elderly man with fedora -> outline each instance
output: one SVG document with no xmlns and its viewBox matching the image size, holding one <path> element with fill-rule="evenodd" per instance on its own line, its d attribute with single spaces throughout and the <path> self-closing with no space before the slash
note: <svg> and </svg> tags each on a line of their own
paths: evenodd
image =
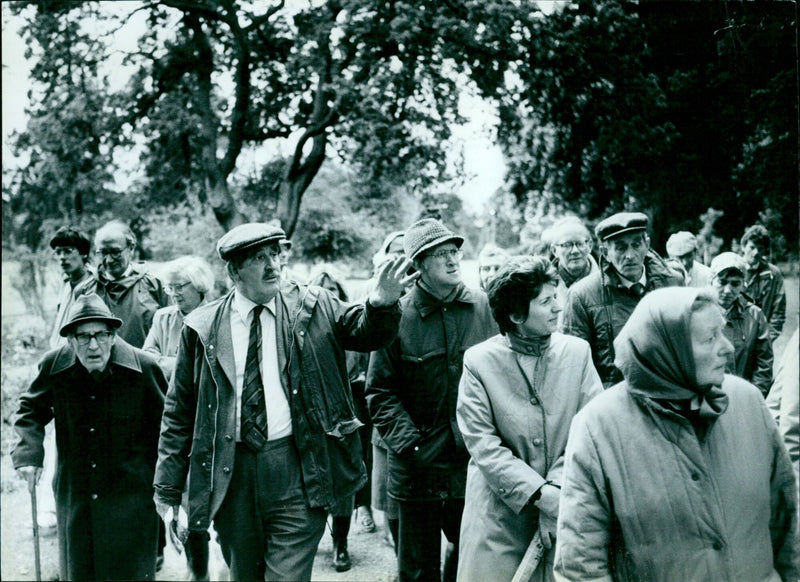
<svg viewBox="0 0 800 582">
<path fill-rule="evenodd" d="M 373 422 L 388 448 L 388 494 L 399 504 L 398 567 L 400 580 L 454 580 L 458 559 L 459 532 L 464 502 L 467 467 L 469 456 L 456 422 L 455 412 L 464 350 L 496 334 L 497 330 L 485 293 L 463 286 L 460 269 L 461 249 L 464 240 L 431 217 L 414 222 L 405 232 L 404 245 L 405 253 L 421 276 L 401 301 L 402 315 L 398 337 L 386 348 L 372 353 L 368 370 L 366 396 Z M 445 558 L 444 576 L 440 574 L 442 530 L 455 549 Z"/>
<path fill-rule="evenodd" d="M 594 229 L 600 243 L 601 256 L 598 271 L 575 283 L 570 289 L 564 312 L 564 332 L 585 339 L 591 345 L 594 364 L 606 388 L 622 380 L 622 375 L 615 366 L 614 339 L 627 321 L 642 296 L 653 289 L 671 286 L 684 286 L 683 276 L 670 268 L 656 252 L 650 249 L 650 240 L 647 232 L 649 220 L 645 214 L 638 212 L 621 212 L 613 215 L 599 222 Z"/>
<path fill-rule="evenodd" d="M 187 314 L 163 417 L 155 482 L 155 501 L 160 514 L 169 521 L 178 513 L 184 488 L 188 481 L 188 529 L 203 532 L 213 522 L 233 580 L 309 580 L 317 547 L 325 528 L 327 511 L 363 487 L 367 479 L 357 431 L 362 425 L 355 411 L 348 383 L 345 350 L 370 351 L 388 344 L 395 337 L 400 316 L 398 300 L 409 278 L 404 274 L 410 263 L 401 257 L 383 264 L 371 293 L 363 304 L 346 304 L 324 289 L 281 280 L 282 242 L 287 239 L 282 228 L 257 222 L 235 227 L 218 240 L 217 251 L 235 288 L 228 294 Z"/>
<path fill-rule="evenodd" d="M 710 268 L 696 260 L 698 242 L 696 237 L 693 233 L 686 231 L 681 231 L 671 235 L 667 241 L 666 246 L 667 253 L 670 259 L 674 259 L 681 263 L 685 277 L 685 285 L 695 287 L 704 287 L 711 284 L 711 273 Z"/>
<path fill-rule="evenodd" d="M 39 372 L 26 393 L 21 396 L 15 427 L 20 439 L 12 453 L 14 467 L 30 486 L 40 478 L 44 452 L 42 442 L 45 426 L 54 419 L 58 458 L 54 483 L 58 528 L 60 580 L 153 580 L 155 576 L 158 524 L 150 486 L 154 473 L 166 380 L 155 359 L 115 335 L 122 322 L 111 313 L 100 297 L 90 293 L 76 299 L 60 332 L 69 343 L 46 354 L 39 366 Z"/>
<path fill-rule="evenodd" d="M 711 261 L 712 285 L 717 291 L 720 304 L 725 311 L 726 322 L 723 332 L 734 348 L 734 352 L 729 356 L 726 372 L 740 377 L 752 383 L 766 396 L 771 387 L 773 379 L 773 363 L 774 359 L 769 325 L 763 312 L 743 293 L 746 264 L 741 256 L 732 252 L 723 252 Z"/>
</svg>

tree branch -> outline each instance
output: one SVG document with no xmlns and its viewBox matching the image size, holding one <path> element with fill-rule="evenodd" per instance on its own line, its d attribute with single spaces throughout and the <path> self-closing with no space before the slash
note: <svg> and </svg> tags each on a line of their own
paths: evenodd
<svg viewBox="0 0 800 582">
<path fill-rule="evenodd" d="M 271 8 L 264 14 L 260 16 L 252 18 L 250 24 L 244 28 L 244 33 L 249 33 L 258 28 L 259 28 L 275 14 L 284 7 L 284 0 L 280 0 L 276 5 Z"/>
<path fill-rule="evenodd" d="M 222 175 L 227 177 L 234 168 L 243 145 L 245 127 L 247 122 L 251 92 L 250 71 L 250 54 L 246 36 L 239 24 L 234 3 L 230 0 L 224 0 L 223 4 L 226 9 L 230 28 L 233 35 L 237 59 L 234 76 L 235 88 L 235 101 L 231 117 L 231 127 L 226 154 L 221 163 L 220 168 Z"/>
</svg>

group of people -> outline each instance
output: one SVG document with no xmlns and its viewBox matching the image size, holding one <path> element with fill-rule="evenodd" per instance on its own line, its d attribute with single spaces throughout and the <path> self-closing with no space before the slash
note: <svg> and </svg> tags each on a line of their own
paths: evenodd
<svg viewBox="0 0 800 582">
<path fill-rule="evenodd" d="M 684 231 L 670 237 L 665 260 L 650 247 L 648 216 L 631 211 L 610 216 L 595 226 L 598 255 L 589 229 L 576 217 L 563 218 L 543 235 L 548 256 L 515 256 L 493 245 L 479 253 L 480 290 L 465 286 L 461 270 L 463 238 L 435 218 L 424 218 L 387 237 L 374 259 L 375 272 L 360 302 L 352 302 L 334 269 L 318 269 L 307 286 L 283 277 L 289 242 L 280 227 L 256 222 L 233 227 L 216 245 L 232 289 L 212 301 L 214 274 L 204 260 L 185 256 L 167 265 L 163 283 L 133 263 L 136 241 L 126 225 L 114 221 L 97 230 L 94 245 L 101 260 L 96 271 L 88 269 L 89 240 L 76 229 L 61 229 L 51 243 L 66 275 L 56 323 L 58 342 L 44 357 L 37 377 L 20 401 L 13 465 L 31 484 L 41 476 L 45 428 L 54 418 L 58 463 L 54 481 L 62 579 L 153 579 L 165 530 L 186 549 L 193 578 L 208 577 L 208 530 L 212 523 L 232 580 L 309 580 L 318 546 L 331 515 L 336 570 L 348 570 L 347 535 L 354 506 L 367 526 L 373 521 L 369 506 L 382 510 L 396 546 L 398 580 L 510 580 L 525 570 L 524 580 L 796 580 L 800 574 L 798 542 L 797 332 L 773 380 L 773 344 L 785 321 L 785 294 L 779 269 L 768 263 L 770 235 L 759 225 L 745 231 L 741 254 L 721 253 L 707 267 L 697 260 L 697 238 Z M 64 256 L 81 256 L 82 274 L 67 272 Z M 442 561 L 442 532 L 449 543 Z"/>
</svg>

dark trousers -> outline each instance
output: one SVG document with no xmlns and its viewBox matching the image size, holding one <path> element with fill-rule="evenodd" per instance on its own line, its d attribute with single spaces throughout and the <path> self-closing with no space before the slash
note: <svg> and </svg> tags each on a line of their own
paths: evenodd
<svg viewBox="0 0 800 582">
<path fill-rule="evenodd" d="M 315 554 L 326 525 L 326 510 L 319 508 L 313 509 L 308 506 L 302 483 L 301 469 L 295 445 L 291 437 L 268 442 L 257 454 L 241 443 L 237 445 L 232 478 L 226 495 L 214 520 L 222 552 L 231 572 L 231 580 L 247 580 L 310 581 Z"/>
<path fill-rule="evenodd" d="M 464 499 L 450 499 L 431 501 L 399 501 L 398 564 L 399 582 L 412 581 L 423 581 L 428 582 L 440 580 L 450 582 L 455 580 L 461 519 L 464 506 Z M 454 545 L 454 549 L 446 558 L 443 573 L 440 573 L 441 553 L 441 532 Z"/>
</svg>

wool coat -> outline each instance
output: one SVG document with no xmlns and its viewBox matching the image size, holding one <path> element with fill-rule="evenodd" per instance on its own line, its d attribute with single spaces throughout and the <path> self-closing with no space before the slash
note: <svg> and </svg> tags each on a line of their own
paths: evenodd
<svg viewBox="0 0 800 582">
<path fill-rule="evenodd" d="M 459 581 L 511 580 L 537 528 L 539 509 L 528 500 L 547 481 L 560 487 L 563 467 L 563 455 L 572 418 L 593 397 L 604 390 L 592 363 L 590 348 L 584 340 L 554 332 L 547 346 L 539 350 L 511 335 L 498 335 L 467 350 L 459 390 L 457 409 L 458 424 L 470 455 L 467 477 L 465 505 L 461 526 L 458 577 Z M 532 580 L 552 580 L 552 552 L 547 550 Z"/>
<path fill-rule="evenodd" d="M 276 299 L 276 324 L 278 359 L 283 388 L 291 409 L 293 438 L 298 450 L 304 487 L 310 508 L 335 508 L 366 484 L 367 477 L 357 430 L 363 425 L 357 418 L 348 383 L 345 350 L 368 351 L 388 344 L 395 336 L 400 315 L 399 306 L 377 308 L 368 303 L 348 305 L 321 288 L 300 286 L 291 281 L 283 283 Z M 166 397 L 159 448 L 159 457 L 154 484 L 156 497 L 166 505 L 178 505 L 188 477 L 189 525 L 191 530 L 206 531 L 225 497 L 231 480 L 235 455 L 235 367 L 230 322 L 232 293 L 196 309 L 186 316 L 173 379 Z"/>
<path fill-rule="evenodd" d="M 778 582 L 798 579 L 797 509 L 791 464 L 776 427 L 757 388 L 741 378 L 720 374 L 721 385 L 698 385 L 698 378 L 710 377 L 710 367 L 696 372 L 695 365 L 712 366 L 720 359 L 696 361 L 695 350 L 725 348 L 714 327 L 711 343 L 697 341 L 692 334 L 692 311 L 701 291 L 692 287 L 657 290 L 643 298 L 615 343 L 618 366 L 626 379 L 598 396 L 575 416 L 567 445 L 556 544 L 555 571 L 558 580 L 682 582 Z M 703 310 L 715 309 L 717 305 L 709 300 Z"/>
<path fill-rule="evenodd" d="M 96 381 L 80 363 L 70 344 L 48 352 L 39 365 L 39 372 L 28 391 L 21 398 L 15 429 L 20 439 L 12 453 L 14 467 L 42 466 L 44 427 L 54 418 L 57 453 L 57 466 L 53 484 L 56 503 L 61 580 L 154 580 L 159 519 L 152 499 L 152 484 L 166 381 L 160 368 L 152 357 L 117 338 L 105 373 Z"/>
</svg>

